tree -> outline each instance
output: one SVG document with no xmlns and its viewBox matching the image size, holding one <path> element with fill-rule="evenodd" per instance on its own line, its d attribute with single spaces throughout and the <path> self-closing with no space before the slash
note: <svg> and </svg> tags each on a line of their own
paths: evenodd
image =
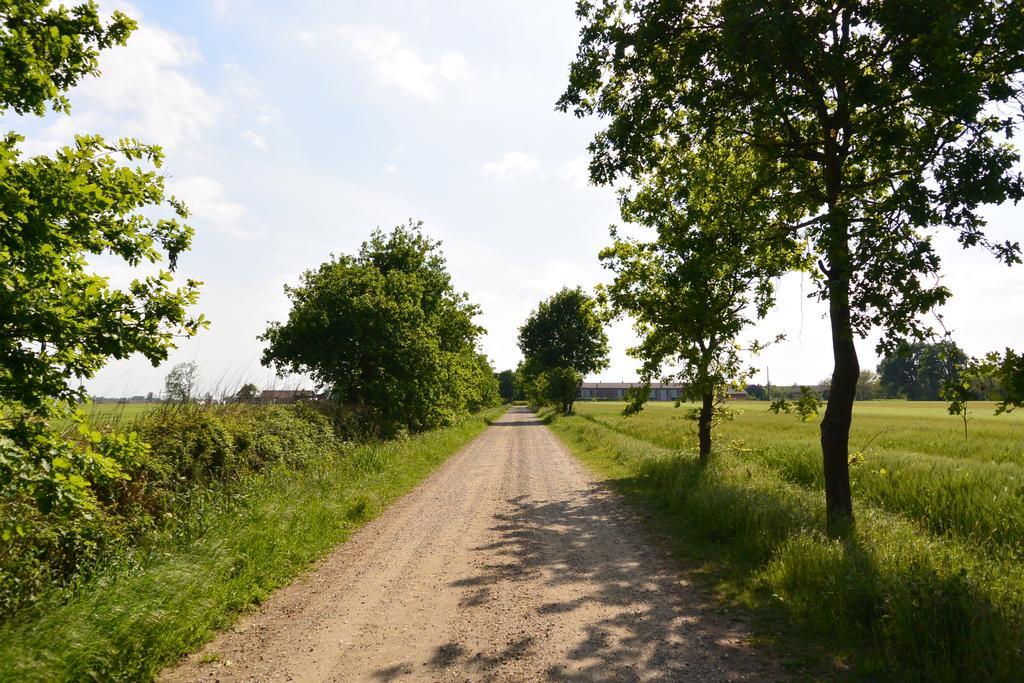
<svg viewBox="0 0 1024 683">
<path fill-rule="evenodd" d="M 565 288 L 540 303 L 519 329 L 518 343 L 525 359 L 520 367 L 520 376 L 527 386 L 532 385 L 543 371 L 553 368 L 569 368 L 576 371 L 581 377 L 607 367 L 608 341 L 600 318 L 597 313 L 595 300 L 578 287 L 574 289 Z"/>
<path fill-rule="evenodd" d="M 174 366 L 165 379 L 165 386 L 164 397 L 166 401 L 176 403 L 189 403 L 197 397 L 196 391 L 198 383 L 198 365 L 193 362 L 184 362 Z"/>
<path fill-rule="evenodd" d="M 748 384 L 745 389 L 747 392 L 749 397 L 754 400 L 765 400 L 767 396 L 766 388 L 762 385 L 756 384 Z"/>
<path fill-rule="evenodd" d="M 268 343 L 261 362 L 280 373 L 309 373 L 320 387 L 330 387 L 335 399 L 359 415 L 365 429 L 387 436 L 427 429 L 447 423 L 477 406 L 485 405 L 498 394 L 490 363 L 477 353 L 476 343 L 483 331 L 473 320 L 479 310 L 454 288 L 438 243 L 421 234 L 422 223 L 409 222 L 386 234 L 377 229 L 356 255 L 335 256 L 315 269 L 306 271 L 297 286 L 284 288 L 293 305 L 286 323 L 271 323 L 260 339 Z"/>
<path fill-rule="evenodd" d="M 917 386 L 921 400 L 941 400 L 944 386 L 952 382 L 959 382 L 959 376 L 968 363 L 968 357 L 953 341 L 945 340 L 936 343 L 923 345 L 919 354 Z"/>
<path fill-rule="evenodd" d="M 0 212 L 5 226 L 0 231 L 0 387 L 0 400 L 43 416 L 53 408 L 53 399 L 72 406 L 86 398 L 80 378 L 90 378 L 111 358 L 124 358 L 139 352 L 156 365 L 167 357 L 176 336 L 195 334 L 205 323 L 202 316 L 191 318 L 185 310 L 198 299 L 198 282 L 191 280 L 174 289 L 172 277 L 179 255 L 189 248 L 193 230 L 179 221 L 188 215 L 185 207 L 173 199 L 165 200 L 163 177 L 157 174 L 163 156 L 159 148 L 129 140 L 110 145 L 97 136 L 79 136 L 74 146 L 61 149 L 52 157 L 21 158 L 19 135 L 7 134 L 0 143 Z M 116 13 L 112 25 L 104 28 L 89 4 L 76 8 L 73 19 L 66 9 L 40 10 L 41 3 L 21 2 L 10 9 L 5 29 L 0 29 L 0 49 L 6 54 L 33 46 L 43 51 L 37 61 L 26 54 L 10 58 L 28 71 L 8 74 L 11 63 L 1 65 L 0 110 L 40 112 L 47 100 L 62 112 L 69 106 L 58 89 L 74 83 L 80 75 L 95 72 L 95 48 L 124 42 L 133 23 Z M 136 279 L 125 290 L 112 289 L 106 277 L 91 272 L 88 256 L 106 253 L 121 257 L 129 266 L 166 261 L 167 267 L 156 274 Z M 55 34 L 57 45 L 67 44 L 65 59 L 52 62 L 60 52 L 50 42 Z M 156 218 L 158 208 L 168 204 L 172 217 Z M 121 165 L 119 159 L 140 165 Z"/>
<path fill-rule="evenodd" d="M 773 279 L 800 264 L 800 248 L 794 240 L 780 247 L 775 236 L 780 219 L 772 193 L 757 186 L 757 155 L 732 148 L 727 143 L 703 148 L 695 153 L 666 146 L 658 163 L 638 181 L 639 188 L 621 197 L 622 219 L 656 229 L 657 238 L 650 242 L 618 239 L 613 228 L 614 243 L 599 254 L 606 267 L 615 273 L 615 281 L 604 290 L 612 315 L 631 315 L 641 342 L 628 353 L 643 361 L 641 372 L 643 386 L 632 392 L 624 414 L 639 412 L 650 395 L 650 381 L 663 375 L 666 366 L 678 369 L 662 378 L 684 384 L 683 398 L 701 402 L 697 414 L 700 462 L 706 462 L 712 447 L 711 433 L 730 382 L 744 380 L 749 376 L 736 338 L 753 319 L 763 317 L 774 302 Z"/>
<path fill-rule="evenodd" d="M 78 404 L 87 398 L 83 384 L 110 360 L 140 353 L 155 365 L 165 360 L 177 337 L 195 335 L 206 322 L 186 311 L 197 299 L 199 282 L 190 280 L 175 288 L 172 274 L 193 240 L 185 206 L 165 193 L 161 148 L 127 138 L 110 144 L 97 136 L 82 136 L 49 156 L 23 156 L 21 136 L 7 132 L 0 142 L 0 538 L 42 538 L 28 564 L 38 568 L 31 577 L 11 577 L 14 582 L 47 576 L 45 566 L 74 567 L 95 554 L 99 543 L 90 530 L 103 523 L 102 501 L 96 490 L 130 478 L 124 463 L 140 463 L 146 448 L 134 435 L 102 435 L 88 428 Z M 85 76 L 97 74 L 99 51 L 126 42 L 136 23 L 118 11 L 104 24 L 93 1 L 67 7 L 41 0 L 6 0 L 0 10 L 0 115 L 45 114 L 48 107 L 66 114 L 71 106 L 65 93 Z M 157 273 L 139 277 L 122 289 L 114 288 L 94 267 L 97 256 L 119 259 L 130 267 L 158 265 Z"/>
<path fill-rule="evenodd" d="M 968 434 L 969 410 L 968 401 L 986 398 L 990 389 L 994 388 L 997 399 L 995 414 L 999 415 L 1011 411 L 1024 405 L 1024 356 L 1007 347 L 1004 353 L 992 352 L 981 358 L 966 358 L 960 365 L 956 374 L 952 374 L 944 378 L 941 390 L 941 397 L 949 402 L 948 413 L 962 417 L 965 439 Z"/>
<path fill-rule="evenodd" d="M 996 414 L 1009 412 L 1016 408 L 1024 408 L 1024 354 L 1016 352 L 1010 348 L 1006 348 L 1004 354 L 992 353 L 986 357 L 995 367 L 993 373 L 999 385 L 999 403 L 996 410 Z"/>
<path fill-rule="evenodd" d="M 497 379 L 499 386 L 499 393 L 503 402 L 507 403 L 511 403 L 515 400 L 517 391 L 516 380 L 516 374 L 514 370 L 504 370 L 497 374 Z"/>
<path fill-rule="evenodd" d="M 581 374 L 573 368 L 561 367 L 555 367 L 544 370 L 537 378 L 537 394 L 545 404 L 557 406 L 564 415 L 570 415 L 583 378 Z"/>
<path fill-rule="evenodd" d="M 1003 141 L 1014 133 L 1024 87 L 1024 23 L 1018 1 L 811 0 L 799 3 L 738 0 L 674 3 L 657 0 L 633 0 L 621 9 L 619 0 L 597 0 L 578 3 L 582 39 L 560 107 L 581 116 L 595 113 L 611 120 L 591 143 L 591 179 L 606 183 L 623 174 L 636 177 L 649 169 L 659 147 L 667 143 L 699 146 L 725 131 L 787 169 L 772 180 L 784 205 L 802 210 L 790 233 L 805 238 L 819 261 L 816 296 L 828 301 L 834 362 L 831 394 L 820 426 L 829 528 L 840 532 L 853 517 L 849 475 L 849 433 L 860 366 L 853 340 L 875 328 L 881 331 L 880 350 L 892 349 L 901 339 L 927 336 L 919 315 L 945 301 L 951 292 L 934 281 L 940 264 L 929 234 L 939 225 L 951 229 L 964 247 L 983 246 L 1007 265 L 1020 262 L 1020 245 L 989 241 L 979 206 L 1024 197 L 1024 184 L 1014 167 L 1020 155 Z"/>
<path fill-rule="evenodd" d="M 137 24 L 120 11 L 113 12 L 109 23 L 105 25 L 100 21 L 97 5 L 91 0 L 70 8 L 59 6 L 55 8 L 43 0 L 6 0 L 3 10 L 3 22 L 0 28 L 0 107 L 21 114 L 45 115 L 48 103 L 56 112 L 70 113 L 70 102 L 64 94 L 85 76 L 98 74 L 98 51 L 117 45 L 124 45 Z"/>
<path fill-rule="evenodd" d="M 861 371 L 858 380 L 857 387 L 856 400 L 860 401 L 869 400 L 875 400 L 883 397 L 883 389 L 880 382 L 879 377 L 875 372 L 866 369 Z"/>
<path fill-rule="evenodd" d="M 909 400 L 918 400 L 918 370 L 920 351 L 924 343 L 902 344 L 896 349 L 884 355 L 880 360 L 877 368 L 881 384 L 889 397 L 905 396 Z"/>
<path fill-rule="evenodd" d="M 246 403 L 253 403 L 257 401 L 260 395 L 260 390 L 254 383 L 246 383 L 240 388 L 235 397 L 237 402 Z"/>
<path fill-rule="evenodd" d="M 453 360 L 457 373 L 450 374 L 449 385 L 450 394 L 448 400 L 453 415 L 476 412 L 485 408 L 492 407 L 500 403 L 499 385 L 492 366 L 486 355 L 481 353 L 466 353 L 454 355 Z"/>
<path fill-rule="evenodd" d="M 942 399 L 943 386 L 950 382 L 956 382 L 961 367 L 965 366 L 968 360 L 967 356 L 953 341 L 945 340 L 940 342 L 930 343 L 920 342 L 900 345 L 882 357 L 878 365 L 880 381 L 890 396 L 904 395 L 910 400 L 922 400 L 933 401 Z"/>
</svg>

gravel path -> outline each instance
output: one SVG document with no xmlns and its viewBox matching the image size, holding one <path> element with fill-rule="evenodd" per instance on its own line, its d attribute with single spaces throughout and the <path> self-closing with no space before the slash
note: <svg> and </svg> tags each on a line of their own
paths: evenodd
<svg viewBox="0 0 1024 683">
<path fill-rule="evenodd" d="M 613 494 L 604 490 L 535 417 L 524 409 L 513 409 L 418 487 L 293 584 L 275 593 L 264 605 L 160 678 L 171 681 L 530 680 L 775 680 L 783 677 L 777 662 L 748 644 L 745 624 L 718 613 L 686 579 L 684 570 L 649 538 L 633 512 Z"/>
</svg>

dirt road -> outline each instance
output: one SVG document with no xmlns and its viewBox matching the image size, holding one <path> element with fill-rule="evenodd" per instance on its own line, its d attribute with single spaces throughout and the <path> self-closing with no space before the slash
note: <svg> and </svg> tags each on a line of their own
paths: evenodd
<svg viewBox="0 0 1024 683">
<path fill-rule="evenodd" d="M 294 584 L 277 592 L 262 606 L 162 678 L 167 681 L 478 680 L 773 680 L 782 677 L 776 661 L 746 644 L 744 625 L 716 612 L 686 580 L 681 568 L 650 540 L 633 513 L 614 495 L 604 491 L 530 412 L 514 408 L 412 493 L 401 500 Z"/>
</svg>

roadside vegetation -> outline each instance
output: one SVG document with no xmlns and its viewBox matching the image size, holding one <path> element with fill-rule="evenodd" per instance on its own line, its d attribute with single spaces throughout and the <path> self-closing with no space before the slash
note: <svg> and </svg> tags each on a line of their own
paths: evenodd
<svg viewBox="0 0 1024 683">
<path fill-rule="evenodd" d="M 957 421 L 944 413 L 944 405 L 886 402 L 857 405 L 853 442 L 863 449 L 851 468 L 853 490 L 859 495 L 859 523 L 841 540 L 825 534 L 821 488 L 822 472 L 815 425 L 770 414 L 762 403 L 736 405 L 737 419 L 721 425 L 720 445 L 706 466 L 699 462 L 695 425 L 669 404 L 651 404 L 638 417 L 622 417 L 623 404 L 581 402 L 572 417 L 554 419 L 551 426 L 573 451 L 632 501 L 656 513 L 657 525 L 679 542 L 684 557 L 707 559 L 705 569 L 720 592 L 761 616 L 764 636 L 789 643 L 795 667 L 817 657 L 817 665 L 847 667 L 869 678 L 928 680 L 1013 680 L 1024 664 L 1024 484 L 1024 416 L 979 417 L 976 431 L 987 437 L 964 449 Z"/>
<path fill-rule="evenodd" d="M 284 287 L 292 305 L 287 322 L 271 323 L 260 339 L 267 343 L 262 362 L 282 375 L 297 373 L 310 376 L 328 395 L 352 430 L 372 437 L 393 437 L 445 425 L 462 415 L 495 405 L 500 399 L 498 382 L 487 357 L 479 351 L 478 343 L 485 330 L 473 321 L 481 310 L 453 286 L 440 244 L 423 234 L 421 223 L 410 222 L 386 233 L 377 229 L 356 254 L 335 256 L 317 268 L 306 271 L 298 285 Z"/>
<path fill-rule="evenodd" d="M 202 283 L 176 272 L 194 237 L 187 207 L 166 192 L 162 149 L 128 138 L 113 142 L 87 134 L 51 155 L 26 156 L 26 140 L 11 133 L 0 143 L 0 680 L 146 679 L 321 556 L 481 431 L 501 399 L 555 407 L 553 428 L 576 452 L 634 500 L 656 511 L 670 533 L 713 568 L 726 594 L 757 611 L 787 619 L 865 677 L 1012 680 L 1024 667 L 1024 417 L 1024 356 L 1009 347 L 973 358 L 931 327 L 932 314 L 955 294 L 944 285 L 935 237 L 940 231 L 1010 267 L 1022 263 L 1021 246 L 986 235 L 985 206 L 1024 201 L 1020 152 L 1011 144 L 1024 111 L 1024 17 L 1016 0 L 729 2 L 580 1 L 581 41 L 559 108 L 607 122 L 590 147 L 592 181 L 619 187 L 622 219 L 649 231 L 644 240 L 614 239 L 600 257 L 616 277 L 595 294 L 567 287 L 539 303 L 519 330 L 520 367 L 497 374 L 480 347 L 479 307 L 453 284 L 442 250 L 417 221 L 372 233 L 356 253 L 332 255 L 284 290 L 292 306 L 286 320 L 267 323 L 262 362 L 283 377 L 298 373 L 314 382 L 316 399 L 294 407 L 257 405 L 258 386 L 244 385 L 229 406 L 198 398 L 198 365 L 181 363 L 168 374 L 165 404 L 87 415 L 85 386 L 109 361 L 140 354 L 156 366 L 209 323 L 195 308 Z M 102 16 L 94 1 L 59 7 L 38 0 L 10 0 L 0 12 L 0 115 L 69 113 L 68 93 L 84 78 L 98 75 L 100 52 L 128 42 L 137 24 L 121 11 Z M 807 272 L 815 297 L 829 304 L 833 373 L 819 390 L 796 386 L 772 405 L 726 406 L 725 391 L 753 374 L 738 338 L 769 311 L 776 279 L 792 271 Z M 643 386 L 626 405 L 574 404 L 582 378 L 608 367 L 607 321 L 622 314 L 634 318 Z M 649 382 L 676 378 L 699 406 L 677 411 L 647 403 Z M 862 371 L 854 340 L 878 338 L 879 375 Z M 882 394 L 945 400 L 950 418 L 931 404 L 854 402 Z M 119 289 L 95 265 L 116 264 L 138 276 Z"/>
<path fill-rule="evenodd" d="M 962 3 L 955 0 L 934 0 L 929 3 L 833 1 L 775 4 L 754 0 L 715 0 L 699 3 L 601 0 L 579 3 L 580 44 L 558 107 L 579 117 L 594 116 L 606 123 L 590 144 L 592 182 L 623 187 L 623 219 L 637 203 L 629 188 L 656 186 L 670 209 L 639 216 L 643 225 L 659 229 L 657 247 L 665 254 L 679 246 L 662 227 L 675 214 L 711 237 L 718 226 L 700 217 L 708 203 L 689 169 L 708 165 L 724 146 L 750 158 L 746 181 L 726 189 L 732 213 L 749 214 L 755 222 L 730 238 L 730 247 L 719 256 L 702 252 L 706 272 L 726 272 L 737 264 L 758 270 L 761 258 L 789 270 L 810 264 L 815 297 L 828 303 L 832 354 L 834 366 L 820 432 L 824 493 L 830 533 L 840 537 L 854 522 L 850 433 L 861 366 L 854 340 L 876 332 L 881 355 L 934 337 L 929 314 L 955 294 L 940 281 L 941 261 L 932 236 L 944 230 L 966 248 L 982 248 L 1007 267 L 1022 263 L 1020 243 L 989 238 L 982 207 L 1024 199 L 1019 150 L 1011 143 L 1022 114 L 1024 48 L 1019 3 L 1003 0 Z M 706 278 L 683 262 L 694 258 L 681 252 L 673 269 L 682 277 L 672 287 L 700 294 Z M 701 377 L 700 363 L 682 353 L 642 353 L 641 360 L 676 355 L 687 373 Z M 1018 367 L 1009 349 L 990 361 L 1001 369 Z M 785 264 L 773 258 L 797 245 L 805 257 Z M 649 295 L 663 288 L 655 274 L 639 273 Z M 953 412 L 963 412 L 955 387 L 949 388 Z M 689 325 L 675 323 L 676 335 L 693 338 Z M 1003 396 L 1017 405 L 1024 397 Z"/>
<path fill-rule="evenodd" d="M 480 433 L 502 408 L 458 420 L 449 427 L 398 441 L 355 444 L 336 438 L 328 422 L 305 408 L 259 406 L 214 410 L 163 411 L 134 426 L 136 431 L 158 444 L 174 444 L 177 471 L 232 473 L 228 481 L 200 483 L 199 479 L 167 490 L 153 485 L 150 497 L 136 501 L 157 503 L 161 512 L 145 542 L 107 558 L 89 577 L 64 590 L 44 592 L 33 606 L 0 623 L 0 680 L 146 680 L 235 620 L 238 612 L 265 599 L 273 589 L 286 583 L 438 467 L 448 457 Z M 178 444 L 192 444 L 189 452 Z"/>
<path fill-rule="evenodd" d="M 194 311 L 201 282 L 174 280 L 180 256 L 193 244 L 188 208 L 166 192 L 162 149 L 130 139 L 111 142 L 83 135 L 51 156 L 22 157 L 22 137 L 11 134 L 0 140 L 0 545 L 0 680 L 144 679 L 230 621 L 235 613 L 293 576 L 431 471 L 486 425 L 477 415 L 499 404 L 498 383 L 489 361 L 479 350 L 478 307 L 453 287 L 439 244 L 423 235 L 417 222 L 371 235 L 357 254 L 333 257 L 286 290 L 293 305 L 288 321 L 268 326 L 264 362 L 282 374 L 303 373 L 317 384 L 307 402 L 290 406 L 257 405 L 258 386 L 243 385 L 227 405 L 200 393 L 199 365 L 191 361 L 170 368 L 161 404 L 99 409 L 88 404 L 85 384 L 110 361 L 140 354 L 157 366 L 168 358 L 178 339 L 198 334 L 208 322 Z M 93 1 L 67 8 L 33 0 L 6 2 L 0 23 L 0 114 L 69 113 L 68 91 L 85 76 L 97 76 L 100 52 L 128 41 L 137 24 L 121 11 L 104 16 Z M 100 256 L 121 263 L 136 279 L 117 289 L 94 265 Z"/>
</svg>

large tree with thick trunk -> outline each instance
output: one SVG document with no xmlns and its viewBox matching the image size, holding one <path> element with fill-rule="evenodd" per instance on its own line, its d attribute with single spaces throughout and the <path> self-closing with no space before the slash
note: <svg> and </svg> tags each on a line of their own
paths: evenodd
<svg viewBox="0 0 1024 683">
<path fill-rule="evenodd" d="M 816 0 L 810 1 L 710 0 L 695 3 L 663 0 L 581 0 L 577 11 L 583 23 L 580 46 L 560 108 L 582 115 L 596 114 L 610 120 L 591 145 L 593 180 L 604 183 L 646 172 L 660 144 L 696 145 L 725 132 L 788 168 L 779 187 L 803 213 L 792 234 L 806 239 L 818 258 L 817 295 L 829 303 L 834 364 L 830 397 L 821 428 L 827 508 L 833 525 L 853 519 L 848 462 L 849 431 L 859 366 L 854 340 L 877 328 L 884 351 L 903 339 L 927 334 L 920 315 L 945 301 L 951 293 L 937 282 L 940 260 L 931 239 L 937 229 L 951 229 L 964 247 L 983 246 L 1008 265 L 1020 261 L 1020 245 L 987 240 L 979 206 L 1024 197 L 1016 150 L 1008 144 L 1021 115 L 1024 56 L 1024 8 L 1016 0 Z"/>
</svg>

